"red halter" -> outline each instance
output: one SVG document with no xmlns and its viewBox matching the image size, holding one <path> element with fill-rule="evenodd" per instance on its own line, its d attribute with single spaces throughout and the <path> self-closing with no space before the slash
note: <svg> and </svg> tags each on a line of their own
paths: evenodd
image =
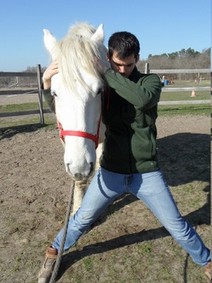
<svg viewBox="0 0 212 283">
<path fill-rule="evenodd" d="M 57 122 L 59 131 L 59 135 L 62 141 L 65 143 L 65 136 L 75 136 L 90 139 L 95 143 L 96 148 L 97 148 L 99 139 L 99 135 L 101 119 L 101 115 L 100 114 L 100 118 L 98 123 L 97 134 L 95 135 L 86 132 L 74 130 L 63 130 L 62 124 L 59 121 Z"/>
</svg>

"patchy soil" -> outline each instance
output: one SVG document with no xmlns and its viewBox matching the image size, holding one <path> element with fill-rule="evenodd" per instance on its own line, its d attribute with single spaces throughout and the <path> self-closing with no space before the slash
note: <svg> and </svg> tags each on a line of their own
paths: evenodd
<svg viewBox="0 0 212 283">
<path fill-rule="evenodd" d="M 0 283 L 30 283 L 37 282 L 37 274 L 43 260 L 44 252 L 47 246 L 53 239 L 56 233 L 62 226 L 64 221 L 71 181 L 65 172 L 63 162 L 63 149 L 60 143 L 56 129 L 30 127 L 17 130 L 9 130 L 2 133 L 1 138 L 0 156 L 1 160 L 0 169 Z M 151 283 L 197 283 L 206 282 L 202 268 L 194 264 L 191 259 L 175 242 L 144 205 L 133 197 L 127 195 L 114 203 L 101 218 L 95 227 L 81 238 L 75 247 L 64 255 L 58 279 L 59 283 L 98 283 Z M 159 156 L 163 170 L 178 205 L 182 213 L 195 228 L 209 247 L 212 248 L 212 242 L 210 220 L 210 191 L 209 187 L 210 179 L 210 141 L 209 137 L 210 121 L 206 116 L 175 116 L 158 118 L 158 142 Z"/>
</svg>

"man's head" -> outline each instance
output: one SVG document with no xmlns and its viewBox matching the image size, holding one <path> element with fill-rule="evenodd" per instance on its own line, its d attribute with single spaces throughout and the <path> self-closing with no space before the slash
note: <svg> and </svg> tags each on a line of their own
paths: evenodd
<svg viewBox="0 0 212 283">
<path fill-rule="evenodd" d="M 129 77 L 133 70 L 136 64 L 139 59 L 140 45 L 138 39 L 132 34 L 128 32 L 124 31 L 125 32 L 117 32 L 113 34 L 112 35 L 109 39 L 108 44 L 108 56 L 111 66 L 113 69 L 121 74 L 126 77 Z"/>
</svg>

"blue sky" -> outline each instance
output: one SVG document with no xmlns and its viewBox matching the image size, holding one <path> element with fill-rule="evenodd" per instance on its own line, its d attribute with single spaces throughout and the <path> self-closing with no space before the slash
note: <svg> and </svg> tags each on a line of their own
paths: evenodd
<svg viewBox="0 0 212 283">
<path fill-rule="evenodd" d="M 184 48 L 192 48 L 199 52 L 211 46 L 211 0 L 108 0 L 106 1 L 98 0 L 0 0 L 0 71 L 24 71 L 28 66 L 33 67 L 40 63 L 42 67 L 49 65 L 49 57 L 44 47 L 43 40 L 43 28 L 47 28 L 59 39 L 66 35 L 70 25 L 80 21 L 87 21 L 96 27 L 103 22 L 105 31 L 105 43 L 107 46 L 107 41 L 109 37 L 113 32 L 126 30 L 135 34 L 139 39 L 141 46 L 141 50 L 140 57 L 146 60 L 149 54 L 156 55 L 178 51 Z"/>
</svg>

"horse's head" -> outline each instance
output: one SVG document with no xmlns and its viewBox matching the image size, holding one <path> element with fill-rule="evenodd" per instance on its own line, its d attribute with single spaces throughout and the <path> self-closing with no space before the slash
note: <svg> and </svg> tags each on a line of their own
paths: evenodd
<svg viewBox="0 0 212 283">
<path fill-rule="evenodd" d="M 69 33 L 65 38 L 58 42 L 48 30 L 44 30 L 44 43 L 52 58 L 58 62 L 59 69 L 59 73 L 52 77 L 51 87 L 51 91 L 55 98 L 56 115 L 60 130 L 61 137 L 64 143 L 65 152 L 64 159 L 66 170 L 75 180 L 80 180 L 87 179 L 91 174 L 95 168 L 96 156 L 96 147 L 98 143 L 98 135 L 101 116 L 101 94 L 104 88 L 103 73 L 106 66 L 109 67 L 106 54 L 106 49 L 103 44 L 104 36 L 103 27 L 101 24 L 96 30 L 88 24 L 82 23 L 71 28 Z"/>
</svg>

